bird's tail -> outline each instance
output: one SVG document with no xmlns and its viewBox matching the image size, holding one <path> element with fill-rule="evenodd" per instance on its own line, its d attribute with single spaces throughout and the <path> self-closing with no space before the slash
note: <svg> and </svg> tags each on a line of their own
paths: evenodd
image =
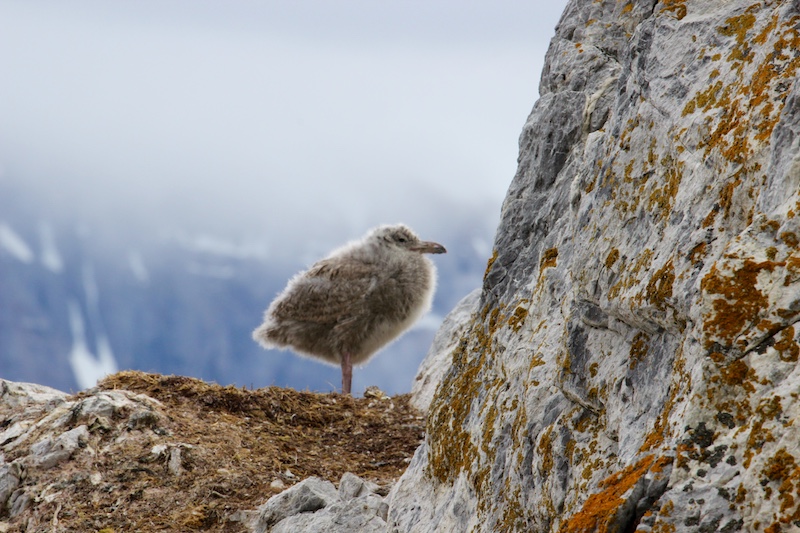
<svg viewBox="0 0 800 533">
<path fill-rule="evenodd" d="M 269 335 L 270 323 L 266 321 L 254 330 L 252 334 L 252 338 L 264 348 L 271 348 L 275 347 L 273 340 L 272 342 Z"/>
</svg>

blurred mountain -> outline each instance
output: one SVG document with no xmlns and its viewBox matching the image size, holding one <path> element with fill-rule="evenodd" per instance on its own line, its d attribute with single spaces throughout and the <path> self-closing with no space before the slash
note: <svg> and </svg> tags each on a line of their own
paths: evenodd
<svg viewBox="0 0 800 533">
<path fill-rule="evenodd" d="M 76 211 L 49 209 L 32 193 L 8 181 L 0 182 L 0 378 L 38 383 L 70 392 L 88 387 L 105 374 L 124 369 L 191 376 L 223 384 L 256 387 L 273 385 L 326 392 L 340 387 L 339 369 L 284 352 L 265 352 L 251 340 L 251 332 L 260 322 L 264 309 L 291 276 L 337 246 L 362 235 L 368 227 L 352 232 L 336 222 L 325 236 L 298 235 L 271 241 L 284 228 L 264 228 L 262 240 L 183 227 L 141 217 L 87 217 Z M 435 198 L 436 212 L 447 214 L 446 220 L 433 221 L 420 236 L 444 243 L 449 254 L 434 258 L 439 270 L 439 285 L 432 312 L 402 338 L 382 351 L 365 367 L 354 371 L 353 393 L 360 394 L 366 386 L 375 385 L 392 394 L 406 392 L 443 316 L 464 296 L 480 284 L 490 250 L 496 215 L 491 209 L 476 209 Z"/>
</svg>

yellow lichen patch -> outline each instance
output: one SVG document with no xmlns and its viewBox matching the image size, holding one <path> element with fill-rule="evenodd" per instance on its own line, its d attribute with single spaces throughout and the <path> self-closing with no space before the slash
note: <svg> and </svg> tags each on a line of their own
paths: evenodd
<svg viewBox="0 0 800 533">
<path fill-rule="evenodd" d="M 648 301 L 654 305 L 659 309 L 664 310 L 667 305 L 667 301 L 673 296 L 673 286 L 675 278 L 673 263 L 672 259 L 666 262 L 662 268 L 655 272 L 648 283 L 645 292 Z"/>
<path fill-rule="evenodd" d="M 765 249 L 765 254 L 767 259 L 773 261 L 776 259 L 778 251 L 774 246 L 772 246 Z"/>
<path fill-rule="evenodd" d="M 543 253 L 540 262 L 540 278 L 544 269 L 554 267 L 557 265 L 558 249 L 554 247 L 547 250 Z"/>
<path fill-rule="evenodd" d="M 648 350 L 648 344 L 650 340 L 650 336 L 643 332 L 638 332 L 634 338 L 631 344 L 629 355 L 629 369 L 634 370 L 638 364 L 640 362 L 646 357 Z"/>
<path fill-rule="evenodd" d="M 453 482 L 458 475 L 474 464 L 478 456 L 477 446 L 465 428 L 481 383 L 478 377 L 481 369 L 486 364 L 487 350 L 480 346 L 469 346 L 463 343 L 454 351 L 452 363 L 454 371 L 448 372 L 443 379 L 431 407 L 427 422 L 427 433 L 430 446 L 428 468 L 430 474 L 441 482 Z M 482 329 L 482 325 L 473 323 L 472 332 Z"/>
<path fill-rule="evenodd" d="M 670 213 L 682 179 L 682 171 L 683 163 L 675 159 L 671 155 L 667 155 L 660 160 L 660 167 L 663 172 L 663 176 L 659 186 L 655 187 L 648 198 L 647 208 L 658 218 L 665 220 Z"/>
<path fill-rule="evenodd" d="M 780 235 L 781 240 L 790 248 L 797 248 L 800 243 L 800 240 L 794 232 L 786 232 L 782 232 Z"/>
<path fill-rule="evenodd" d="M 707 252 L 707 244 L 703 242 L 696 245 L 690 250 L 688 258 L 690 262 L 694 265 L 700 263 Z"/>
<path fill-rule="evenodd" d="M 724 210 L 724 215 L 726 218 L 730 216 L 730 211 L 733 204 L 733 198 L 736 187 L 742 183 L 741 179 L 737 176 L 734 180 L 727 182 L 721 189 L 719 195 L 719 207 Z"/>
<path fill-rule="evenodd" d="M 529 366 L 529 370 L 531 370 L 536 367 L 545 365 L 546 364 L 544 360 L 543 359 L 542 354 L 538 353 L 532 358 Z"/>
<path fill-rule="evenodd" d="M 786 271 L 787 273 L 784 279 L 784 285 L 788 286 L 797 281 L 800 280 L 800 257 L 795 255 L 791 255 L 786 258 Z"/>
<path fill-rule="evenodd" d="M 719 211 L 719 207 L 715 206 L 708 214 L 703 221 L 701 225 L 703 228 L 707 228 L 713 226 L 716 216 Z"/>
<path fill-rule="evenodd" d="M 760 314 L 768 305 L 768 298 L 757 288 L 758 276 L 762 271 L 772 272 L 776 266 L 784 266 L 779 263 L 770 261 L 756 262 L 748 258 L 743 263 L 741 267 L 726 275 L 718 269 L 716 263 L 701 281 L 701 290 L 708 294 L 720 295 L 722 297 L 713 299 L 712 303 L 713 311 L 704 318 L 704 330 L 708 336 L 706 341 L 708 349 L 712 346 L 715 338 L 731 347 L 736 338 L 744 332 L 747 327 L 756 323 Z M 747 341 L 741 341 L 742 349 Z"/>
<path fill-rule="evenodd" d="M 647 472 L 655 461 L 656 457 L 652 455 L 648 455 L 639 460 L 636 464 L 627 467 L 603 480 L 600 484 L 602 491 L 591 495 L 585 502 L 580 510 L 561 526 L 560 533 L 606 533 L 621 507 L 626 503 L 623 497 Z"/>
<path fill-rule="evenodd" d="M 498 256 L 498 251 L 495 249 L 487 263 L 487 266 L 484 275 L 484 279 L 485 281 L 486 277 L 490 271 L 493 264 L 497 258 Z"/>
<path fill-rule="evenodd" d="M 509 318 L 507 322 L 514 332 L 518 332 L 528 315 L 528 310 L 520 304 L 515 310 Z"/>
<path fill-rule="evenodd" d="M 715 84 L 705 90 L 698 93 L 695 97 L 688 101 L 683 110 L 682 115 L 685 116 L 693 113 L 698 110 L 706 111 L 712 108 L 717 102 L 717 96 L 724 85 L 719 80 Z"/>
<path fill-rule="evenodd" d="M 736 38 L 736 44 L 733 48 L 728 58 L 729 61 L 734 60 L 743 61 L 751 57 L 752 52 L 748 44 L 747 33 L 755 24 L 756 18 L 753 12 L 757 10 L 758 6 L 751 6 L 744 14 L 728 18 L 725 22 L 725 25 L 716 29 L 722 35 Z"/>
<path fill-rule="evenodd" d="M 620 269 L 623 273 L 618 282 L 609 289 L 608 295 L 609 299 L 617 298 L 623 291 L 636 285 L 640 282 L 639 275 L 643 270 L 649 269 L 653 255 L 653 251 L 647 247 L 639 256 L 633 264 L 629 268 L 621 267 Z"/>
<path fill-rule="evenodd" d="M 605 263 L 606 268 L 611 268 L 616 262 L 619 258 L 619 249 L 613 248 L 609 253 L 606 258 Z"/>
<path fill-rule="evenodd" d="M 661 11 L 662 13 L 669 12 L 673 14 L 678 20 L 682 20 L 687 14 L 687 9 L 685 0 L 663 0 L 663 4 L 664 6 Z"/>
<path fill-rule="evenodd" d="M 554 464 L 551 435 L 553 430 L 553 426 L 549 426 L 546 430 L 542 432 L 536 449 L 539 457 L 541 458 L 540 471 L 542 478 L 546 479 L 549 475 L 553 468 Z"/>
</svg>

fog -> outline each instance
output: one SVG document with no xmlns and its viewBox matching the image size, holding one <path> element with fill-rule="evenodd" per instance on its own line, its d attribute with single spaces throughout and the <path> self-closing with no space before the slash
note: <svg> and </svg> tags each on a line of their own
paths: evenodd
<svg viewBox="0 0 800 533">
<path fill-rule="evenodd" d="M 547 46 L 565 2 L 347 1 L 262 2 L 248 1 L 211 2 L 180 0 L 39 2 L 0 0 L 0 180 L 34 191 L 49 209 L 64 209 L 105 218 L 139 217 L 223 233 L 314 233 L 334 224 L 358 235 L 375 223 L 403 220 L 411 224 L 445 223 L 449 203 L 497 212 L 515 170 L 518 134 L 538 94 L 538 81 Z"/>
</svg>

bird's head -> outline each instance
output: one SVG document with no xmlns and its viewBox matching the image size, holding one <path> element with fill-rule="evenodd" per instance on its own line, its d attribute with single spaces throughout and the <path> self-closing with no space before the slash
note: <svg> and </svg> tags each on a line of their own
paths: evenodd
<svg viewBox="0 0 800 533">
<path fill-rule="evenodd" d="M 419 253 L 431 253 L 435 254 L 446 253 L 446 249 L 442 245 L 435 242 L 427 241 L 422 241 L 411 229 L 403 224 L 388 226 L 382 226 L 374 230 L 372 237 L 378 241 L 381 245 Z"/>
</svg>

